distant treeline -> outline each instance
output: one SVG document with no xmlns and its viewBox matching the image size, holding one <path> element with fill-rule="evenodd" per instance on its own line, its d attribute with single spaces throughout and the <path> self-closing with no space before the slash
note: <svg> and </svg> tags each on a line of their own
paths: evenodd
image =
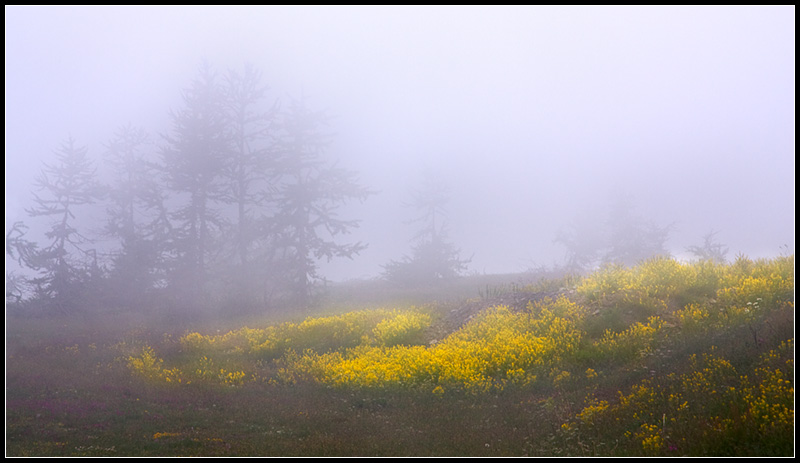
<svg viewBox="0 0 800 463">
<path fill-rule="evenodd" d="M 260 72 L 251 66 L 218 74 L 205 62 L 183 93 L 181 106 L 169 112 L 170 124 L 156 138 L 143 129 L 129 125 L 121 127 L 105 145 L 98 159 L 90 157 L 88 150 L 70 137 L 59 147 L 34 182 L 33 205 L 25 211 L 31 220 L 47 225 L 43 240 L 32 238 L 24 221 L 16 222 L 6 234 L 6 252 L 24 268 L 35 270 L 34 278 L 7 271 L 7 305 L 11 308 L 49 312 L 72 312 L 99 307 L 132 310 L 153 306 L 176 310 L 198 310 L 214 305 L 246 309 L 280 301 L 299 306 L 308 305 L 313 284 L 320 279 L 316 264 L 322 258 L 354 257 L 367 246 L 363 243 L 341 243 L 339 237 L 358 226 L 358 221 L 339 217 L 336 210 L 350 200 L 365 200 L 372 192 L 359 184 L 356 173 L 345 169 L 324 157 L 332 136 L 326 131 L 327 114 L 310 109 L 303 100 L 271 100 Z M 103 226 L 94 225 L 99 213 Z"/>
</svg>

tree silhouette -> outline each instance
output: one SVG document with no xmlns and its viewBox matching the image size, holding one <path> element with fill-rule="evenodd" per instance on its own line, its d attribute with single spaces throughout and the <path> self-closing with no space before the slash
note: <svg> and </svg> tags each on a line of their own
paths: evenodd
<svg viewBox="0 0 800 463">
<path fill-rule="evenodd" d="M 264 219 L 274 212 L 274 197 L 278 175 L 276 157 L 278 104 L 264 105 L 268 86 L 261 83 L 261 73 L 248 64 L 242 73 L 230 71 L 225 75 L 222 88 L 227 133 L 231 142 L 223 173 L 222 202 L 235 207 L 231 217 L 227 243 L 232 261 L 227 271 L 227 278 L 231 280 L 229 286 L 235 304 L 242 310 L 256 302 L 259 291 L 263 287 L 272 263 L 272 241 Z"/>
<path fill-rule="evenodd" d="M 384 268 L 384 279 L 405 284 L 416 284 L 456 277 L 465 270 L 470 260 L 460 259 L 460 251 L 448 239 L 446 229 L 447 204 L 449 197 L 446 187 L 433 176 L 429 175 L 424 178 L 420 188 L 411 192 L 412 201 L 406 205 L 416 210 L 417 214 L 409 223 L 418 223 L 422 226 L 413 239 L 411 256 L 406 256 L 400 261 L 390 261 Z"/>
<path fill-rule="evenodd" d="M 711 261 L 717 263 L 725 263 L 727 259 L 728 248 L 720 243 L 717 242 L 715 238 L 718 232 L 713 230 L 703 237 L 703 245 L 701 246 L 694 245 L 687 247 L 687 251 L 694 255 L 697 259 Z"/>
<path fill-rule="evenodd" d="M 75 309 L 85 295 L 84 290 L 90 277 L 97 277 L 99 270 L 95 249 L 88 248 L 89 240 L 79 232 L 75 222 L 79 207 L 96 202 L 100 194 L 95 175 L 95 168 L 88 156 L 86 147 L 77 147 L 70 137 L 55 153 L 56 164 L 45 164 L 35 182 L 36 189 L 42 194 L 34 193 L 34 207 L 25 210 L 32 217 L 48 217 L 52 219 L 50 228 L 45 234 L 50 243 L 35 253 L 35 267 L 40 268 L 40 277 L 33 279 L 40 297 L 49 300 L 59 312 L 67 312 Z"/>
<path fill-rule="evenodd" d="M 158 168 L 153 163 L 154 146 L 143 129 L 128 125 L 120 128 L 106 146 L 105 157 L 112 170 L 113 180 L 107 187 L 109 205 L 106 211 L 108 215 L 106 227 L 107 234 L 119 240 L 120 249 L 113 253 L 112 266 L 109 276 L 109 299 L 116 305 L 130 308 L 141 306 L 152 291 L 158 278 L 159 261 L 169 230 L 162 186 L 158 178 Z"/>
<path fill-rule="evenodd" d="M 339 243 L 336 238 L 347 233 L 358 226 L 359 221 L 340 218 L 337 211 L 340 206 L 352 200 L 365 200 L 372 192 L 358 184 L 356 173 L 329 163 L 322 156 L 330 141 L 330 136 L 322 130 L 328 119 L 324 113 L 310 110 L 302 101 L 292 100 L 282 120 L 282 136 L 280 144 L 280 187 L 275 197 L 278 210 L 273 218 L 271 228 L 275 238 L 277 277 L 288 286 L 294 301 L 303 306 L 308 304 L 312 284 L 319 279 L 317 260 L 324 258 L 329 260 L 340 257 L 352 258 L 367 247 L 364 243 Z"/>
<path fill-rule="evenodd" d="M 25 239 L 25 226 L 19 222 L 7 233 L 7 254 L 41 274 L 31 281 L 39 299 L 56 302 L 64 312 L 85 301 L 89 293 L 102 295 L 104 305 L 125 308 L 152 306 L 169 309 L 210 308 L 224 301 L 227 306 L 247 308 L 285 296 L 306 307 L 314 284 L 319 281 L 318 266 L 320 259 L 353 258 L 367 246 L 341 239 L 360 223 L 340 216 L 340 208 L 351 200 L 365 200 L 372 192 L 358 184 L 357 174 L 328 161 L 324 156 L 332 137 L 325 130 L 326 114 L 310 110 L 303 101 L 291 100 L 284 111 L 277 103 L 265 103 L 267 87 L 261 83 L 261 74 L 249 65 L 241 73 L 230 71 L 220 79 L 205 62 L 182 94 L 181 106 L 169 113 L 170 123 L 156 145 L 142 129 L 129 126 L 120 127 L 105 146 L 105 160 L 113 178 L 100 188 L 85 148 L 78 148 L 70 138 L 57 152 L 57 164 L 46 165 L 37 181 L 33 207 L 27 210 L 31 217 L 53 218 L 45 245 Z M 102 198 L 105 211 L 103 237 L 113 245 L 108 271 L 98 263 L 98 258 L 76 217 Z M 12 301 L 21 300 L 22 276 L 6 275 L 13 290 Z"/>
<path fill-rule="evenodd" d="M 21 267 L 25 267 L 33 269 L 38 269 L 37 254 L 38 256 L 38 245 L 34 242 L 28 240 L 24 238 L 30 228 L 21 221 L 18 221 L 13 224 L 11 229 L 6 233 L 6 254 L 17 262 Z"/>
<path fill-rule="evenodd" d="M 634 265 L 643 260 L 656 256 L 667 256 L 666 243 L 672 228 L 671 226 L 660 226 L 642 217 L 635 212 L 633 200 L 630 196 L 620 195 L 611 202 L 605 219 L 587 215 L 581 216 L 568 227 L 558 231 L 554 241 L 566 248 L 565 270 L 581 273 L 598 265 L 614 263 L 624 265 Z"/>
<path fill-rule="evenodd" d="M 18 221 L 13 224 L 11 229 L 6 233 L 6 255 L 14 259 L 21 268 L 26 268 L 37 270 L 39 265 L 37 261 L 38 253 L 38 245 L 34 242 L 30 241 L 23 237 L 27 234 L 28 228 L 22 221 Z M 10 304 L 15 305 L 22 303 L 25 296 L 29 291 L 30 287 L 30 281 L 23 275 L 11 270 L 6 266 L 6 300 L 7 306 Z"/>
<path fill-rule="evenodd" d="M 566 248 L 566 255 L 565 270 L 570 272 L 580 273 L 591 268 L 595 265 L 603 252 L 604 246 L 602 234 L 598 233 L 598 225 L 582 217 L 572 223 L 566 229 L 560 229 L 557 233 L 554 242 L 562 245 Z"/>
<path fill-rule="evenodd" d="M 657 226 L 653 221 L 647 220 L 636 214 L 632 198 L 628 196 L 619 196 L 611 205 L 607 224 L 608 236 L 607 247 L 602 263 L 615 263 L 625 265 L 635 265 L 641 261 L 656 256 L 669 256 L 666 245 L 672 226 Z"/>
<path fill-rule="evenodd" d="M 230 70 L 226 75 L 222 87 L 224 108 L 226 115 L 226 129 L 231 140 L 231 149 L 225 167 L 227 184 L 223 191 L 224 200 L 236 206 L 235 234 L 234 238 L 236 257 L 240 264 L 245 265 L 249 256 L 249 245 L 258 238 L 255 223 L 255 209 L 264 204 L 268 198 L 268 191 L 275 174 L 275 150 L 273 146 L 275 139 L 275 122 L 278 107 L 277 102 L 265 110 L 262 105 L 268 86 L 261 84 L 261 73 L 248 64 L 242 74 Z"/>
<path fill-rule="evenodd" d="M 171 113 L 172 132 L 164 136 L 166 143 L 161 152 L 167 186 L 173 194 L 172 200 L 183 203 L 169 215 L 173 223 L 172 250 L 173 264 L 170 273 L 170 285 L 181 293 L 178 299 L 183 304 L 196 306 L 206 301 L 207 266 L 216 251 L 213 241 L 215 232 L 223 227 L 223 219 L 217 208 L 222 194 L 222 176 L 226 158 L 230 149 L 221 89 L 215 75 L 208 64 L 204 64 L 200 70 L 199 75 L 183 93 L 183 108 Z"/>
</svg>

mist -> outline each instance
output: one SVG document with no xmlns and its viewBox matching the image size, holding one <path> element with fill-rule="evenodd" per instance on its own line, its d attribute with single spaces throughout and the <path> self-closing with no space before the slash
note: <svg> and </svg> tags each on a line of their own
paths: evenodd
<svg viewBox="0 0 800 463">
<path fill-rule="evenodd" d="M 6 180 L 6 452 L 7 456 L 146 457 L 342 457 L 787 456 L 795 454 L 794 326 L 795 164 L 795 6 L 5 6 Z"/>
<path fill-rule="evenodd" d="M 603 223 L 616 197 L 630 196 L 636 215 L 656 225 L 671 227 L 665 250 L 679 258 L 711 232 L 735 254 L 764 258 L 794 251 L 794 55 L 794 7 L 132 7 L 6 6 L 6 229 L 21 219 L 35 229 L 38 225 L 26 216 L 36 175 L 68 136 L 97 158 L 117 128 L 129 123 L 147 129 L 155 140 L 169 128 L 169 112 L 180 107 L 182 95 L 204 61 L 220 72 L 253 64 L 269 87 L 267 101 L 295 97 L 333 116 L 327 129 L 334 135 L 324 157 L 358 173 L 359 184 L 376 192 L 363 202 L 352 201 L 341 207 L 340 216 L 361 221 L 342 240 L 369 244 L 358 256 L 321 263 L 320 274 L 331 281 L 378 277 L 387 263 L 408 253 L 416 230 L 408 221 L 415 213 L 403 205 L 424 176 L 431 172 L 448 188 L 447 236 L 470 260 L 468 272 L 510 273 L 563 264 L 566 250 L 554 240 L 560 231 L 591 216 Z"/>
</svg>

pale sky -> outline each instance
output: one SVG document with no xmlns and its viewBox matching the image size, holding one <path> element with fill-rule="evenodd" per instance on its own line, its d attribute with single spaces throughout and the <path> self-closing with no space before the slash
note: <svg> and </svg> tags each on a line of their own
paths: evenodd
<svg viewBox="0 0 800 463">
<path fill-rule="evenodd" d="M 795 197 L 795 6 L 647 7 L 260 7 L 6 6 L 6 229 L 14 220 L 26 220 L 34 176 L 69 135 L 96 157 L 117 128 L 129 122 L 147 128 L 155 138 L 168 129 L 168 111 L 180 105 L 180 91 L 189 85 L 203 58 L 220 71 L 252 63 L 261 70 L 274 98 L 304 95 L 308 104 L 334 115 L 335 143 L 327 154 L 360 174 L 361 183 L 381 193 L 346 211 L 363 223 L 350 237 L 370 243 L 363 255 L 325 268 L 332 280 L 378 275 L 382 265 L 407 253 L 415 230 L 404 222 L 414 214 L 401 206 L 425 171 L 435 171 L 451 191 L 450 238 L 473 261 L 469 269 L 479 272 L 518 272 L 534 265 L 560 263 L 565 251 L 552 242 L 558 229 L 580 217 L 604 211 L 613 195 L 623 192 L 634 196 L 639 214 L 660 224 L 676 224 L 669 246 L 677 256 L 713 229 L 734 254 L 768 258 L 794 249 Z"/>
</svg>

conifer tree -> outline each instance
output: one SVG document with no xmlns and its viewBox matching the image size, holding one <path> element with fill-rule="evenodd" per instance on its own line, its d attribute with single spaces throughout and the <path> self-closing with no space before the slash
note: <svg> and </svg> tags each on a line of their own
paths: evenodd
<svg viewBox="0 0 800 463">
<path fill-rule="evenodd" d="M 317 273 L 319 259 L 352 258 L 367 247 L 365 243 L 341 243 L 336 239 L 358 226 L 359 221 L 339 217 L 337 209 L 348 201 L 366 199 L 372 192 L 359 184 L 355 173 L 328 162 L 323 156 L 331 137 L 323 130 L 327 119 L 323 112 L 312 111 L 301 101 L 293 100 L 283 117 L 280 147 L 280 184 L 276 199 L 277 212 L 273 219 L 272 228 L 276 241 L 276 269 L 280 277 L 290 289 L 292 297 L 300 306 L 308 303 L 312 284 L 321 278 Z"/>
<path fill-rule="evenodd" d="M 207 300 L 206 295 L 209 262 L 219 254 L 219 247 L 215 235 L 223 226 L 223 218 L 219 210 L 222 193 L 225 163 L 230 149 L 230 139 L 226 131 L 226 125 L 223 96 L 219 82 L 209 65 L 203 64 L 198 76 L 183 93 L 183 107 L 171 113 L 172 130 L 164 138 L 166 143 L 160 153 L 167 186 L 171 194 L 169 200 L 179 205 L 169 214 L 173 227 L 170 243 L 172 263 L 169 275 L 169 285 L 178 292 L 177 299 L 182 305 L 193 306 L 201 305 Z"/>
<path fill-rule="evenodd" d="M 446 226 L 448 195 L 447 188 L 434 175 L 427 175 L 418 189 L 412 192 L 412 199 L 408 206 L 416 210 L 417 215 L 410 222 L 422 225 L 412 241 L 412 255 L 404 257 L 402 261 L 392 261 L 384 266 L 384 279 L 404 284 L 418 284 L 457 277 L 466 269 L 470 259 L 461 259 L 459 249 L 448 239 Z"/>
<path fill-rule="evenodd" d="M 33 281 L 37 288 L 39 297 L 48 302 L 59 312 L 67 312 L 75 310 L 86 295 L 85 291 L 90 278 L 98 278 L 100 270 L 95 250 L 91 246 L 91 242 L 80 230 L 81 224 L 77 222 L 82 206 L 95 203 L 102 193 L 96 181 L 96 170 L 88 155 L 87 147 L 77 147 L 71 137 L 55 152 L 56 163 L 45 164 L 35 181 L 34 206 L 26 210 L 31 217 L 44 217 L 50 219 L 50 228 L 45 234 L 48 244 L 36 252 L 35 261 L 41 275 Z"/>
<path fill-rule="evenodd" d="M 142 306 L 159 279 L 160 259 L 169 231 L 169 224 L 164 203 L 163 187 L 159 180 L 157 167 L 154 163 L 155 147 L 144 129 L 128 125 L 120 128 L 106 147 L 105 157 L 112 169 L 112 182 L 107 186 L 108 198 L 106 233 L 119 241 L 119 249 L 114 252 L 109 279 L 109 296 L 116 305 L 132 308 Z"/>
</svg>

